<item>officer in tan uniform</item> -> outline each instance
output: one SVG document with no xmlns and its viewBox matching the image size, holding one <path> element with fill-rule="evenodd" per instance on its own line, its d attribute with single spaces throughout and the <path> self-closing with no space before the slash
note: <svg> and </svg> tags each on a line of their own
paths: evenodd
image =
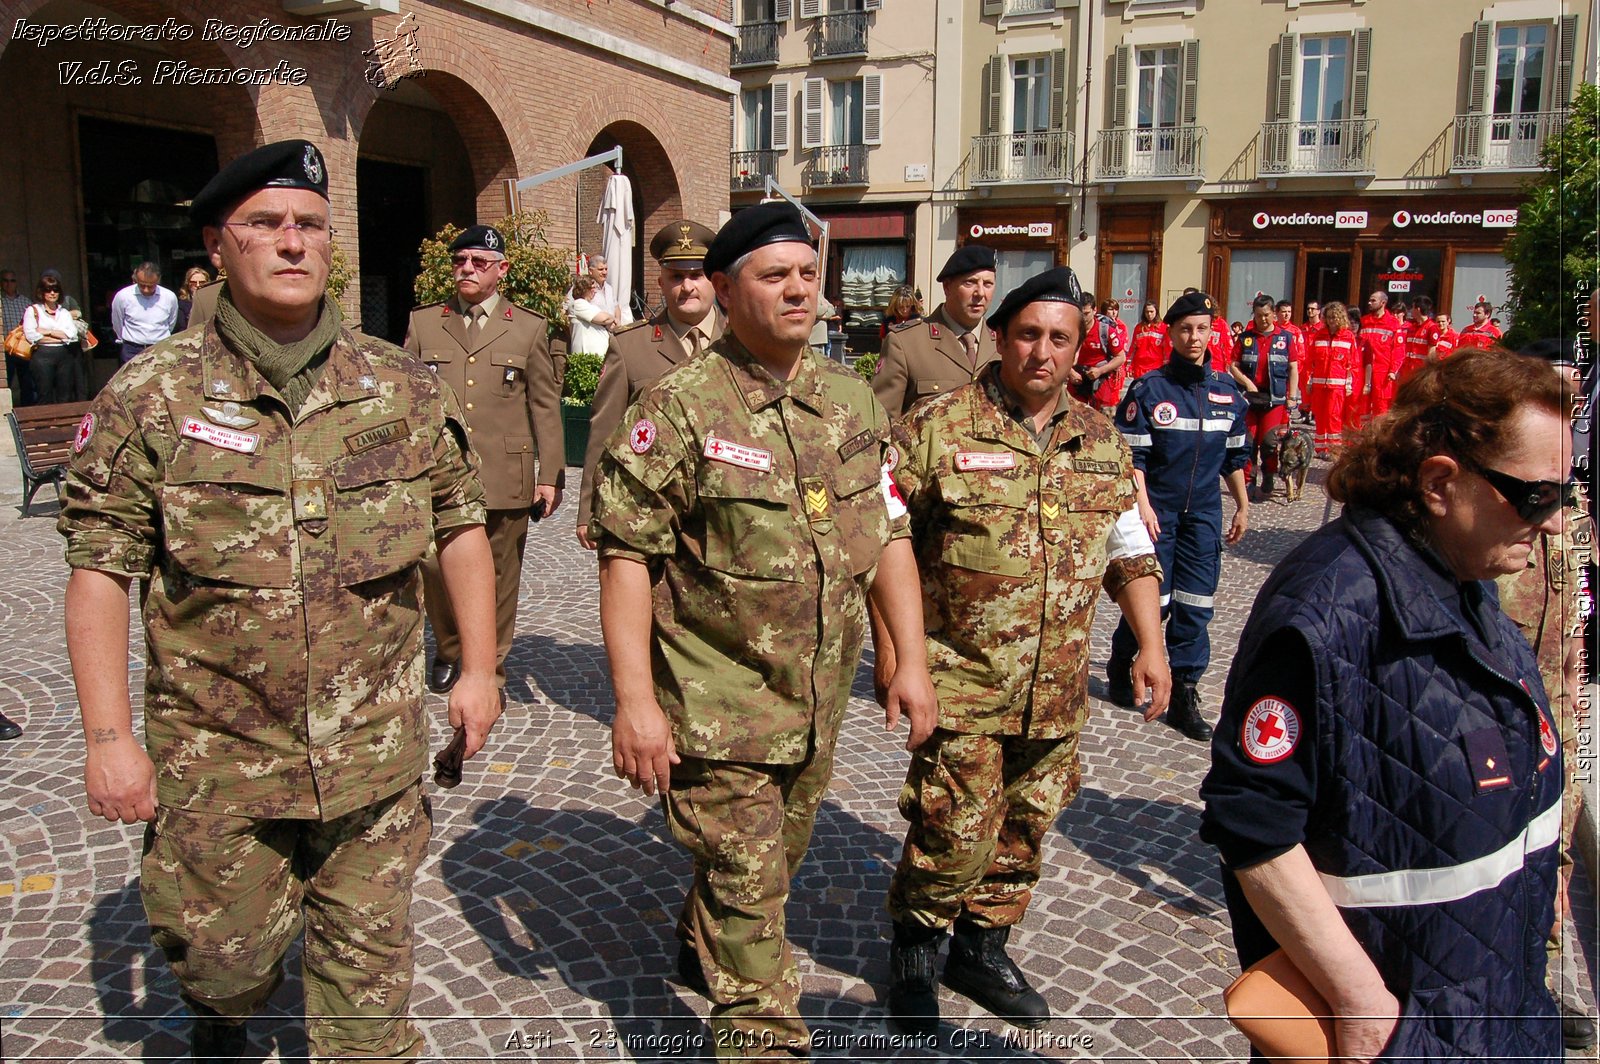
<svg viewBox="0 0 1600 1064">
<path fill-rule="evenodd" d="M 716 232 L 698 223 L 681 219 L 664 226 L 651 241 L 650 252 L 660 265 L 660 287 L 665 305 L 662 312 L 619 329 L 611 338 L 594 401 L 577 518 L 577 539 L 587 549 L 595 549 L 588 527 L 596 488 L 595 470 L 609 438 L 629 405 L 662 375 L 707 349 L 722 333 L 723 325 L 710 280 L 703 271 L 703 259 Z"/>
<path fill-rule="evenodd" d="M 553 514 L 560 503 L 565 471 L 562 427 L 545 317 L 515 305 L 499 295 L 498 286 L 508 271 L 504 235 L 489 225 L 467 227 L 450 245 L 457 297 L 413 310 L 404 346 L 425 361 L 458 396 L 468 423 L 469 441 L 478 457 L 496 573 L 497 676 L 504 687 L 506 659 L 513 637 L 521 571 L 529 521 Z M 460 674 L 460 644 L 455 620 L 435 562 L 424 567 L 427 612 L 435 634 L 436 656 L 430 670 L 429 688 L 438 694 L 449 691 Z"/>
<path fill-rule="evenodd" d="M 995 286 L 995 252 L 989 247 L 970 243 L 955 250 L 937 276 L 944 289 L 945 301 L 928 316 L 892 328 L 887 336 L 872 383 L 875 394 L 891 416 L 898 417 L 918 401 L 950 391 L 974 379 L 982 368 L 997 358 L 994 332 L 983 323 Z"/>
</svg>

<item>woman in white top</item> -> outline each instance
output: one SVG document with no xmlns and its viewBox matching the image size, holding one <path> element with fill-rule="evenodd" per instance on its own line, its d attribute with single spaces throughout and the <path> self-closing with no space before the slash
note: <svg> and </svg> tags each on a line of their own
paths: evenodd
<svg viewBox="0 0 1600 1064">
<path fill-rule="evenodd" d="M 609 346 L 609 326 L 614 323 L 614 317 L 589 300 L 599 287 L 592 277 L 582 276 L 575 281 L 569 308 L 571 335 L 570 351 L 574 353 L 591 353 L 604 356 Z"/>
<path fill-rule="evenodd" d="M 39 404 L 48 404 L 72 401 L 76 390 L 76 324 L 71 314 L 61 303 L 61 288 L 58 282 L 47 278 L 41 280 L 36 288 L 36 302 L 28 307 L 23 319 L 24 336 L 34 345 L 30 364 Z"/>
</svg>

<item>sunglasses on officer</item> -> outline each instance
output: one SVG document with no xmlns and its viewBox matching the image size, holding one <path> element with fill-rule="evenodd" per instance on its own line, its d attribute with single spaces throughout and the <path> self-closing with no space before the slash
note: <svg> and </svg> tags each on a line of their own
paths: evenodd
<svg viewBox="0 0 1600 1064">
<path fill-rule="evenodd" d="M 1514 508 L 1521 519 L 1532 525 L 1541 525 L 1562 507 L 1573 505 L 1576 499 L 1576 481 L 1571 479 L 1563 483 L 1548 480 L 1528 481 L 1470 462 L 1464 462 L 1466 466 L 1484 478 L 1506 502 Z"/>
<path fill-rule="evenodd" d="M 504 259 L 499 257 L 495 258 L 457 253 L 452 256 L 451 261 L 453 267 L 458 269 L 469 266 L 476 272 L 485 272 Z"/>
</svg>

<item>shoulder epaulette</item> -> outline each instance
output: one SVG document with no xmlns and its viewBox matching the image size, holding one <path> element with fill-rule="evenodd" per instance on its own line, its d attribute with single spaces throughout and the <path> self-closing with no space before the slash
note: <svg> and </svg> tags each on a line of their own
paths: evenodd
<svg viewBox="0 0 1600 1064">
<path fill-rule="evenodd" d="M 636 320 L 614 331 L 613 335 L 621 335 L 633 331 L 650 323 L 649 319 L 636 319 Z"/>
<path fill-rule="evenodd" d="M 890 326 L 890 332 L 896 332 L 903 331 L 920 325 L 925 324 L 925 319 L 917 318 L 894 324 Z"/>
<path fill-rule="evenodd" d="M 544 316 L 539 312 L 522 305 L 514 302 L 502 295 L 502 299 L 507 303 L 507 310 L 504 315 L 508 320 L 512 317 L 512 307 L 516 310 L 533 316 L 542 320 L 546 320 Z"/>
</svg>

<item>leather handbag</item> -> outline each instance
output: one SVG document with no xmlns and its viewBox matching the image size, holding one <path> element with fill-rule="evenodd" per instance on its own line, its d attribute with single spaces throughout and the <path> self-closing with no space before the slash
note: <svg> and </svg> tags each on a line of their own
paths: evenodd
<svg viewBox="0 0 1600 1064">
<path fill-rule="evenodd" d="M 83 350 L 87 352 L 95 349 L 99 344 L 98 339 L 89 327 L 85 326 L 81 328 L 80 342 Z"/>
<path fill-rule="evenodd" d="M 1296 1061 L 1302 1064 L 1327 1064 L 1334 1048 L 1334 1031 L 1328 1003 L 1281 948 L 1249 967 L 1222 993 L 1228 1018 L 1263 1056 L 1272 1061 Z"/>
<path fill-rule="evenodd" d="M 33 346 L 27 339 L 24 332 L 23 326 L 19 324 L 5 336 L 4 348 L 6 355 L 26 360 L 31 359 Z"/>
</svg>

